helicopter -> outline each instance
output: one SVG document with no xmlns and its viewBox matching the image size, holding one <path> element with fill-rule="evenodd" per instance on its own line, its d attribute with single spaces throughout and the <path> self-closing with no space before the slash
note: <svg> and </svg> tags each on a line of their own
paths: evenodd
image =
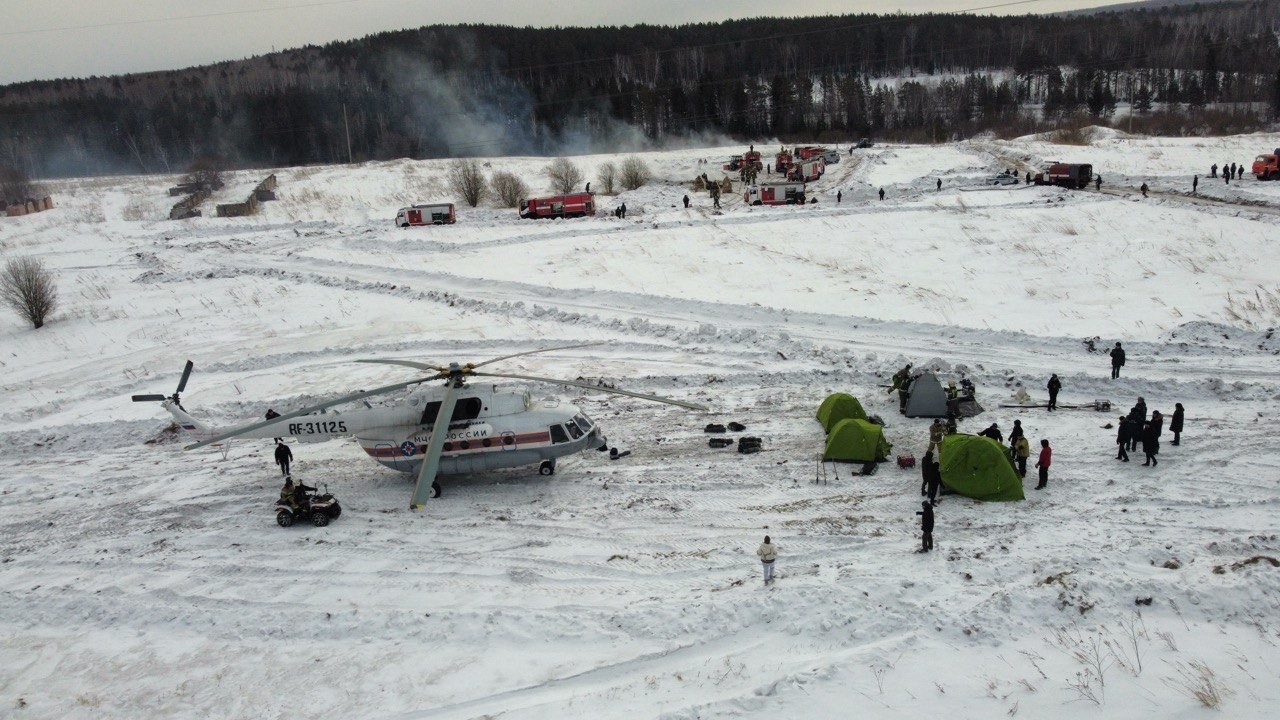
<svg viewBox="0 0 1280 720">
<path fill-rule="evenodd" d="M 588 383 L 512 373 L 478 372 L 477 368 L 520 356 L 600 345 L 589 343 L 520 352 L 475 363 L 440 365 L 397 359 L 360 359 L 355 362 L 398 365 L 429 373 L 417 378 L 351 394 L 282 414 L 269 412 L 266 420 L 231 428 L 213 428 L 189 414 L 181 404 L 180 395 L 185 389 L 195 364 L 188 359 L 175 393 L 169 396 L 157 394 L 132 395 L 133 402 L 158 402 L 196 442 L 184 447 L 188 451 L 240 437 L 268 439 L 290 437 L 302 442 L 318 442 L 354 436 L 365 453 L 385 467 L 418 476 L 409 509 L 422 509 L 427 498 L 441 495 L 437 475 L 452 475 L 537 464 L 541 475 L 553 475 L 557 459 L 590 449 L 607 450 L 607 440 L 599 426 L 577 407 L 562 404 L 538 405 L 527 390 L 506 389 L 490 382 L 468 383 L 472 378 L 506 378 L 581 388 L 703 411 L 708 409 L 700 404 Z M 364 399 L 404 389 L 415 388 L 395 404 L 375 406 Z M 340 411 L 329 408 L 364 400 L 364 407 Z M 426 387 L 426 383 L 443 380 L 443 385 Z"/>
</svg>

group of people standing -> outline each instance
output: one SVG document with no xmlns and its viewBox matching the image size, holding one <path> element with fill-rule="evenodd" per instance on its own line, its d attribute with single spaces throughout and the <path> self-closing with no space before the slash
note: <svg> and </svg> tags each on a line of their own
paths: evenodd
<svg viewBox="0 0 1280 720">
<path fill-rule="evenodd" d="M 1136 450 L 1140 442 L 1145 456 L 1144 466 L 1157 466 L 1160 441 L 1164 428 L 1164 416 L 1157 410 L 1153 410 L 1148 418 L 1144 397 L 1139 397 L 1128 415 L 1118 417 L 1116 443 L 1118 447 L 1116 459 L 1125 462 L 1129 461 L 1128 452 Z M 1175 403 L 1175 410 L 1170 420 L 1169 429 L 1174 436 L 1172 445 L 1180 445 L 1180 437 L 1184 423 L 1184 409 L 1182 403 Z"/>
<path fill-rule="evenodd" d="M 1228 164 L 1224 163 L 1222 166 L 1222 176 L 1228 183 L 1233 177 L 1237 179 L 1242 178 L 1244 171 L 1244 165 L 1233 163 Z M 1214 178 L 1218 177 L 1218 170 L 1219 166 L 1216 163 L 1211 166 L 1210 178 Z"/>
</svg>

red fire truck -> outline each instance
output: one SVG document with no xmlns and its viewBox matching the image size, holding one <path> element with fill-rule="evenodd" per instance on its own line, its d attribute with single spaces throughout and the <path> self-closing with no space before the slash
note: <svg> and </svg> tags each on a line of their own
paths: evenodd
<svg viewBox="0 0 1280 720">
<path fill-rule="evenodd" d="M 807 160 L 813 158 L 822 156 L 825 152 L 825 148 L 818 146 L 805 146 L 795 148 L 795 153 L 796 157 L 802 160 Z"/>
<path fill-rule="evenodd" d="M 456 220 L 454 204 L 450 203 L 416 205 L 399 209 L 395 221 L 397 227 L 406 228 L 412 226 L 450 224 L 454 224 Z"/>
<path fill-rule="evenodd" d="M 793 155 L 784 149 L 775 155 L 775 159 L 773 171 L 781 175 L 786 175 L 790 169 L 794 161 Z"/>
<path fill-rule="evenodd" d="M 806 203 L 805 186 L 804 182 L 776 182 L 751 185 L 745 189 L 743 197 L 744 201 L 750 205 L 767 205 L 802 204 Z"/>
<path fill-rule="evenodd" d="M 821 156 L 811 160 L 804 160 L 793 164 L 788 170 L 786 176 L 788 180 L 794 181 L 809 182 L 814 181 L 821 177 L 825 169 L 825 162 Z"/>
<path fill-rule="evenodd" d="M 1092 164 L 1060 163 L 1052 163 L 1047 170 L 1034 176 L 1034 184 L 1039 185 L 1054 185 L 1071 188 L 1084 189 L 1093 179 Z"/>
<path fill-rule="evenodd" d="M 541 198 L 533 198 L 521 201 L 519 213 L 521 218 L 528 219 L 595 216 L 595 207 L 593 194 L 586 192 L 566 195 Z"/>
</svg>

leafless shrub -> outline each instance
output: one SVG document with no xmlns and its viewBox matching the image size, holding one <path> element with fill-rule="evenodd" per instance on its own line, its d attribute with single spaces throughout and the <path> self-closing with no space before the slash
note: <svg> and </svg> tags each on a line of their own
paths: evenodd
<svg viewBox="0 0 1280 720">
<path fill-rule="evenodd" d="M 1172 652 L 1178 652 L 1177 644 L 1174 636 L 1171 632 L 1163 631 L 1156 631 L 1156 636 L 1160 638 L 1165 644 L 1167 649 Z"/>
<path fill-rule="evenodd" d="M 617 167 L 611 162 L 606 162 L 600 166 L 597 178 L 599 183 L 605 194 L 614 194 L 617 178 Z"/>
<path fill-rule="evenodd" d="M 451 163 L 447 172 L 447 178 L 450 186 L 454 192 L 461 196 L 469 206 L 476 207 L 484 197 L 488 189 L 483 173 L 478 162 L 473 159 L 457 159 Z"/>
<path fill-rule="evenodd" d="M 1072 680 L 1067 681 L 1068 687 L 1075 691 L 1079 699 L 1087 700 L 1101 707 L 1105 697 L 1105 674 L 1113 664 L 1113 658 L 1107 650 L 1106 639 L 1101 632 L 1086 635 L 1077 628 L 1057 628 L 1051 641 L 1070 657 L 1082 665 L 1083 669 L 1077 672 Z"/>
<path fill-rule="evenodd" d="M 629 156 L 623 161 L 620 171 L 620 183 L 625 190 L 635 190 L 647 183 L 652 177 L 652 173 L 647 164 L 637 156 Z"/>
<path fill-rule="evenodd" d="M 0 205 L 11 203 L 17 204 L 35 197 L 40 191 L 33 185 L 25 174 L 19 170 L 6 164 L 0 163 Z"/>
<path fill-rule="evenodd" d="M 57 295 L 56 286 L 52 275 L 40 260 L 29 257 L 12 258 L 7 264 L 0 278 L 0 301 L 12 309 L 39 329 L 56 307 Z"/>
<path fill-rule="evenodd" d="M 1207 665 L 1203 661 L 1191 660 L 1186 663 L 1180 662 L 1173 664 L 1178 676 L 1163 679 L 1167 686 L 1197 701 L 1204 707 L 1212 709 L 1219 709 L 1222 701 L 1233 694 Z"/>
<path fill-rule="evenodd" d="M 490 184 L 493 192 L 497 197 L 502 207 L 512 208 L 517 206 L 521 200 L 528 196 L 528 188 L 522 179 L 510 171 L 499 171 L 492 174 Z"/>
<path fill-rule="evenodd" d="M 546 168 L 546 173 L 552 184 L 552 188 L 555 193 L 563 195 L 571 192 L 583 181 L 584 176 L 580 168 L 566 158 L 557 158 Z"/>
<path fill-rule="evenodd" d="M 226 166 L 225 159 L 212 155 L 203 155 L 194 159 L 188 167 L 184 182 L 212 189 L 219 189 L 223 187 L 222 173 Z"/>
</svg>

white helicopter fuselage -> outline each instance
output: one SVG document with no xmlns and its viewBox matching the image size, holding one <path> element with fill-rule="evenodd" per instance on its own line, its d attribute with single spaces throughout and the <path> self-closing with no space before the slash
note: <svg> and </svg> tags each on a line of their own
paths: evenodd
<svg viewBox="0 0 1280 720">
<path fill-rule="evenodd" d="M 459 387 L 457 402 L 444 441 L 438 474 L 455 475 L 534 464 L 605 446 L 606 440 L 597 425 L 576 407 L 566 404 L 540 405 L 533 402 L 527 391 L 502 390 L 496 385 L 486 384 Z M 353 436 L 370 458 L 393 470 L 415 474 L 421 467 L 443 393 L 443 387 L 417 389 L 394 404 L 328 412 L 291 418 L 244 433 L 241 437 L 262 438 L 289 437 L 301 442 L 317 442 Z M 208 428 L 168 400 L 163 404 L 185 430 L 199 439 L 211 438 L 228 430 Z"/>
</svg>

